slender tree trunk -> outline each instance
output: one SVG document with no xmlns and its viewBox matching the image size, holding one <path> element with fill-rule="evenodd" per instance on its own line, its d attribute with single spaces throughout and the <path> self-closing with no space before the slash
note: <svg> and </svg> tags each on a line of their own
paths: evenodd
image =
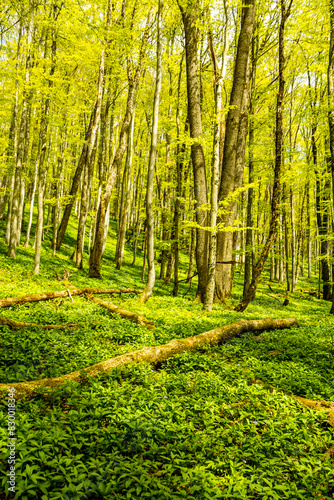
<svg viewBox="0 0 334 500">
<path fill-rule="evenodd" d="M 193 275 L 193 266 L 195 254 L 196 244 L 196 229 L 192 227 L 191 234 L 190 252 L 189 255 L 189 262 L 187 278 L 186 284 L 192 285 L 191 284 L 191 283 Z"/>
<path fill-rule="evenodd" d="M 244 278 L 244 288 L 243 293 L 245 294 L 247 291 L 251 281 L 252 272 L 254 255 L 254 232 L 252 228 L 253 226 L 253 211 L 254 191 L 254 187 L 249 187 L 248 191 L 247 206 L 247 217 L 246 221 L 247 226 L 246 230 L 245 253 Z M 249 176 L 248 181 L 251 185 L 254 181 L 253 150 L 254 136 L 254 127 L 252 115 L 252 103 L 250 106 L 250 114 L 251 116 L 249 126 L 249 159 L 248 166 Z"/>
<path fill-rule="evenodd" d="M 157 153 L 159 110 L 162 75 L 162 43 L 161 36 L 162 16 L 163 0 L 158 0 L 157 40 L 157 54 L 156 77 L 153 110 L 153 115 L 151 141 L 151 145 L 147 179 L 146 204 L 147 236 L 147 254 L 148 274 L 146 286 L 139 300 L 140 303 L 146 303 L 152 293 L 155 282 L 154 246 L 154 232 L 153 209 L 153 196 L 154 172 Z"/>
<path fill-rule="evenodd" d="M 305 187 L 301 203 L 299 219 L 300 223 L 300 230 L 299 228 L 296 244 L 296 252 L 295 275 L 295 284 L 298 282 L 300 270 L 300 261 L 302 257 L 302 276 L 304 276 L 304 209 L 306 193 L 307 187 Z"/>
<path fill-rule="evenodd" d="M 124 204 L 122 210 L 121 219 L 119 229 L 117 251 L 115 260 L 116 264 L 116 269 L 120 269 L 122 264 L 124 253 L 125 242 L 126 236 L 126 230 L 129 214 L 130 205 L 131 189 L 132 159 L 133 161 L 133 139 L 134 131 L 135 113 L 133 113 L 131 122 L 130 131 L 128 138 L 128 144 L 126 160 L 124 173 L 125 195 Z"/>
<path fill-rule="evenodd" d="M 180 229 L 179 229 L 181 206 L 180 198 L 183 190 L 182 181 L 184 164 L 186 152 L 186 144 L 184 143 L 180 146 L 179 142 L 180 134 L 180 98 L 181 84 L 182 68 L 184 56 L 184 52 L 183 51 L 180 64 L 178 81 L 177 98 L 176 120 L 177 132 L 177 140 L 178 138 L 176 153 L 177 156 L 176 161 L 176 172 L 177 178 L 176 197 L 174 205 L 173 236 L 174 241 L 172 245 L 172 252 L 174 255 L 174 275 L 173 296 L 178 296 L 179 278 L 179 267 Z M 186 135 L 188 131 L 188 115 L 187 117 L 184 130 Z"/>
<path fill-rule="evenodd" d="M 283 213 L 284 228 L 285 260 L 285 265 L 286 287 L 286 296 L 283 305 L 286 306 L 289 304 L 290 298 L 290 293 L 292 290 L 290 276 L 289 263 L 290 251 L 289 230 L 288 225 L 287 210 L 284 206 Z M 287 205 L 287 197 L 286 193 L 285 186 L 283 186 L 283 198 Z"/>
<path fill-rule="evenodd" d="M 38 159 L 36 159 L 33 177 L 33 183 L 30 202 L 29 215 L 28 224 L 26 234 L 26 238 L 24 246 L 26 248 L 30 247 L 29 246 L 30 235 L 32 222 L 33 218 L 33 213 L 35 198 L 36 188 L 37 184 L 38 164 Z"/>
<path fill-rule="evenodd" d="M 216 263 L 217 251 L 217 229 L 216 227 L 218 211 L 219 169 L 220 152 L 221 120 L 220 112 L 222 104 L 222 93 L 221 76 L 219 71 L 217 57 L 214 49 L 212 37 L 210 37 L 211 61 L 212 59 L 215 96 L 215 116 L 213 148 L 211 184 L 211 190 L 210 231 L 209 249 L 208 278 L 204 303 L 203 310 L 211 312 L 212 310 L 215 288 Z"/>
<path fill-rule="evenodd" d="M 329 192 L 330 186 L 330 182 L 328 176 L 326 179 L 322 189 L 319 173 L 317 171 L 317 148 L 315 136 L 315 127 L 312 127 L 312 133 L 311 138 L 312 142 L 313 160 L 316 172 L 316 213 L 317 223 L 320 241 L 320 272 L 323 285 L 323 290 L 322 295 L 324 300 L 330 300 L 330 275 L 328 259 L 328 207 L 323 205 L 330 200 L 330 196 Z"/>
<path fill-rule="evenodd" d="M 285 82 L 284 75 L 285 60 L 284 53 L 284 36 L 285 24 L 291 12 L 292 0 L 291 0 L 287 9 L 284 0 L 281 0 L 281 18 L 279 32 L 279 88 L 277 97 L 276 118 L 275 163 L 273 192 L 271 206 L 271 218 L 269 232 L 267 239 L 264 245 L 260 256 L 254 268 L 253 273 L 252 280 L 248 289 L 244 295 L 242 300 L 236 308 L 237 311 L 244 311 L 250 302 L 255 298 L 258 282 L 273 243 L 276 237 L 277 231 L 277 224 L 279 212 L 280 178 L 282 159 L 283 127 L 283 103 Z"/>
<path fill-rule="evenodd" d="M 306 192 L 307 214 L 307 251 L 308 273 L 308 278 L 311 279 L 312 277 L 312 249 L 311 228 L 311 218 L 310 197 L 310 183 L 308 180 L 306 187 Z"/>
<path fill-rule="evenodd" d="M 131 264 L 132 267 L 136 266 L 135 265 L 137 252 L 138 240 L 140 234 L 142 222 L 140 219 L 140 215 L 141 205 L 142 196 L 144 180 L 144 172 L 141 177 L 141 181 L 140 190 L 137 208 L 137 212 L 135 230 L 134 248 L 133 251 L 133 260 Z M 145 158 L 145 165 L 148 157 L 148 152 L 146 149 Z M 140 174 L 140 170 L 138 173 L 138 178 Z"/>
<path fill-rule="evenodd" d="M 295 217 L 295 200 L 293 188 L 290 188 L 290 206 L 291 228 L 291 292 L 293 293 L 295 292 L 296 276 L 296 240 Z"/>
<path fill-rule="evenodd" d="M 65 113 L 64 122 L 64 127 L 65 131 L 62 135 L 62 142 L 59 157 L 58 155 L 57 163 L 55 185 L 55 195 L 57 200 L 54 206 L 53 228 L 52 241 L 52 258 L 54 258 L 56 254 L 57 235 L 58 227 L 60 222 L 61 210 L 61 204 L 60 200 L 62 196 L 63 190 L 63 184 L 64 154 L 66 147 L 66 115 Z"/>
<path fill-rule="evenodd" d="M 147 250 L 147 234 L 146 221 L 145 219 L 144 228 L 144 233 L 143 252 L 143 259 L 142 272 L 141 279 L 143 282 L 145 278 L 146 264 L 147 258 L 146 260 Z"/>
<path fill-rule="evenodd" d="M 198 60 L 197 56 L 198 46 L 198 29 L 196 25 L 198 18 L 198 5 L 189 3 L 185 9 L 179 4 L 182 15 L 185 33 L 187 82 L 188 113 L 190 129 L 190 135 L 193 140 L 191 147 L 191 154 L 194 177 L 194 190 L 196 202 L 196 220 L 198 225 L 196 243 L 196 259 L 198 275 L 198 286 L 196 294 L 196 300 L 203 302 L 207 283 L 208 259 L 207 249 L 208 245 L 208 233 L 200 227 L 207 227 L 207 212 L 200 207 L 207 203 L 207 186 L 205 162 L 203 147 L 201 142 L 202 134 L 202 117 L 200 91 L 198 72 Z"/>
</svg>

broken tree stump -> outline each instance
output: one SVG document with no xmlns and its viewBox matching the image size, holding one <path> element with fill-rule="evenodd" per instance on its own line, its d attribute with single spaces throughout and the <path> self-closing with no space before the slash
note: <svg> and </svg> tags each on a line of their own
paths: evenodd
<svg viewBox="0 0 334 500">
<path fill-rule="evenodd" d="M 63 298 L 71 295 L 98 294 L 117 294 L 130 293 L 139 294 L 143 292 L 141 290 L 133 289 L 100 289 L 90 288 L 78 289 L 76 288 L 70 291 L 68 289 L 63 291 L 50 292 L 35 294 L 19 297 L 5 298 L 0 300 L 0 308 L 4 308 L 23 304 L 28 303 L 41 301 L 50 300 L 57 298 Z"/>
<path fill-rule="evenodd" d="M 121 308 L 109 302 L 100 299 L 91 295 L 87 295 L 87 299 L 100 305 L 101 306 L 106 308 L 112 312 L 118 314 L 123 317 L 131 321 L 149 329 L 155 329 L 154 323 L 150 321 L 143 315 L 128 311 Z"/>
<path fill-rule="evenodd" d="M 276 319 L 267 318 L 260 320 L 241 320 L 225 326 L 216 328 L 198 335 L 182 339 L 173 339 L 167 344 L 158 346 L 148 347 L 103 361 L 89 367 L 84 370 L 86 376 L 91 377 L 96 376 L 104 372 L 110 372 L 115 368 L 133 362 L 159 363 L 177 354 L 187 351 L 193 350 L 204 345 L 215 345 L 228 340 L 239 334 L 249 331 L 258 331 L 288 328 L 299 323 L 296 318 Z M 0 397 L 7 397 L 6 391 L 10 388 L 14 388 L 16 392 L 16 398 L 27 396 L 31 396 L 35 390 L 43 388 L 50 388 L 58 386 L 68 381 L 74 381 L 79 382 L 82 376 L 82 370 L 78 370 L 63 376 L 27 382 L 22 382 L 6 384 L 0 384 Z"/>
</svg>

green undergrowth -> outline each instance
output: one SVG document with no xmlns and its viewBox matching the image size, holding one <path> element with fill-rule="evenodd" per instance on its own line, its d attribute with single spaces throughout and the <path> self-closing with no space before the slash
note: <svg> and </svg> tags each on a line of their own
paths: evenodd
<svg viewBox="0 0 334 500">
<path fill-rule="evenodd" d="M 240 370 L 237 363 L 227 364 L 219 348 L 175 357 L 158 370 L 146 365 L 128 366 L 91 380 L 83 379 L 82 384 L 67 384 L 49 394 L 41 392 L 29 401 L 19 401 L 17 405 L 17 498 L 62 499 L 112 499 L 147 498 L 151 499 L 260 498 L 281 499 L 332 498 L 334 491 L 333 466 L 329 459 L 323 460 L 323 454 L 332 442 L 332 434 L 327 427 L 324 414 L 305 409 L 291 398 L 283 394 L 269 391 L 250 380 L 250 375 Z M 6 406 L 3 410 L 1 417 L 5 418 Z"/>
<path fill-rule="evenodd" d="M 310 288 L 316 288 L 316 281 L 300 280 L 288 306 L 283 308 L 284 286 L 270 281 L 264 273 L 256 299 L 243 314 L 215 303 L 211 314 L 203 314 L 201 305 L 193 302 L 196 279 L 191 288 L 181 281 L 179 297 L 171 296 L 172 285 L 164 287 L 159 279 L 154 294 L 146 305 L 139 305 L 136 295 L 99 296 L 127 309 L 144 315 L 157 326 L 155 330 L 144 329 L 81 297 L 26 304 L 0 310 L 0 316 L 38 324 L 77 324 L 76 328 L 49 331 L 39 328 L 11 331 L 8 327 L 0 326 L 0 383 L 11 383 L 58 376 L 77 370 L 84 370 L 80 383 L 67 383 L 51 392 L 41 391 L 28 400 L 18 400 L 16 408 L 16 499 L 127 499 L 146 498 L 154 500 L 184 499 L 332 499 L 334 495 L 333 460 L 323 455 L 333 442 L 333 432 L 326 422 L 326 414 L 302 407 L 290 394 L 334 402 L 334 319 L 328 314 L 329 304 L 307 293 Z M 16 261 L 5 258 L 6 247 L 0 242 L 0 298 L 65 289 L 69 286 L 55 278 L 67 270 L 70 282 L 79 287 L 142 288 L 141 275 L 142 256 L 139 250 L 136 266 L 131 267 L 131 248 L 127 245 L 124 266 L 117 272 L 112 261 L 115 239 L 111 231 L 102 268 L 103 280 L 88 280 L 86 254 L 83 270 L 77 270 L 69 257 L 73 250 L 65 247 L 52 259 L 47 237 L 42 252 L 41 273 L 37 277 L 32 274 L 33 250 L 19 247 Z M 86 367 L 112 357 L 141 348 L 166 343 L 175 338 L 185 338 L 242 319 L 261 319 L 269 316 L 275 318 L 296 316 L 300 324 L 290 329 L 264 332 L 257 336 L 247 333 L 224 344 L 178 355 L 157 366 L 129 365 L 92 379 L 83 374 Z M 7 401 L 0 402 L 1 444 L 7 445 Z M 237 304 L 242 292 L 242 279 L 237 274 L 235 292 L 230 304 Z M 187 276 L 187 256 L 181 253 L 180 280 Z M 5 474 L 0 485 L 0 498 L 15 497 L 8 494 Z M 1 469 L 7 470 L 8 451 L 3 451 L 0 460 Z M 73 247 L 74 221 L 64 243 Z M 272 392 L 256 380 L 268 383 L 277 389 Z"/>
</svg>

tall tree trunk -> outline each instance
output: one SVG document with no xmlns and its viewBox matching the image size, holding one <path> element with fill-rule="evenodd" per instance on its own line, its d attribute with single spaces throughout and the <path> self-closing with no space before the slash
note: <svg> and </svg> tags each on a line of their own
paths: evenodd
<svg viewBox="0 0 334 500">
<path fill-rule="evenodd" d="M 151 145 L 147 179 L 146 204 L 147 236 L 147 254 L 148 274 L 146 286 L 139 300 L 140 303 L 144 303 L 148 300 L 152 293 L 155 282 L 154 246 L 154 231 L 153 208 L 153 196 L 154 172 L 157 153 L 159 111 L 161 87 L 162 75 L 162 42 L 161 38 L 162 16 L 163 0 L 158 0 L 157 40 L 157 54 L 156 77 L 153 110 L 153 115 L 151 141 Z"/>
<path fill-rule="evenodd" d="M 183 51 L 180 64 L 178 80 L 177 97 L 176 122 L 177 130 L 177 139 L 178 139 L 176 151 L 176 174 L 177 178 L 176 195 L 174 206 L 173 235 L 172 253 L 174 254 L 174 275 L 173 296 L 178 296 L 179 278 L 179 264 L 180 232 L 179 228 L 181 207 L 180 197 L 182 196 L 182 181 L 184 164 L 186 152 L 186 144 L 184 143 L 180 146 L 179 140 L 180 136 L 180 99 L 181 83 L 182 69 L 184 57 L 184 53 Z M 187 117 L 184 130 L 186 135 L 188 131 L 188 115 Z"/>
<path fill-rule="evenodd" d="M 311 279 L 312 277 L 312 241 L 311 237 L 312 235 L 311 230 L 312 232 L 311 225 L 311 217 L 310 196 L 310 181 L 308 181 L 306 187 L 307 219 L 307 251 L 308 273 L 308 278 Z"/>
<path fill-rule="evenodd" d="M 207 186 L 205 162 L 203 147 L 201 143 L 202 133 L 202 117 L 200 91 L 198 72 L 198 60 L 197 56 L 198 44 L 198 28 L 196 25 L 198 18 L 198 4 L 189 1 L 185 9 L 179 4 L 183 20 L 185 33 L 186 55 L 187 84 L 188 113 L 190 129 L 190 135 L 193 140 L 191 146 L 191 154 L 194 178 L 194 191 L 196 203 L 196 220 L 199 227 L 197 228 L 196 251 L 196 260 L 198 276 L 198 286 L 196 294 L 196 300 L 203 302 L 207 283 L 208 261 L 208 233 L 200 227 L 207 227 L 207 212 L 200 207 L 207 203 Z"/>
<path fill-rule="evenodd" d="M 215 120 L 214 127 L 213 150 L 212 163 L 211 186 L 210 234 L 209 247 L 208 278 L 204 303 L 203 310 L 211 312 L 212 310 L 215 288 L 216 262 L 217 250 L 217 230 L 216 226 L 218 210 L 219 170 L 220 151 L 221 121 L 220 111 L 222 104 L 222 85 L 220 72 L 219 70 L 217 57 L 214 48 L 211 35 L 209 40 L 213 70 L 214 87 L 215 95 Z"/>
<path fill-rule="evenodd" d="M 267 239 L 264 245 L 260 256 L 254 268 L 253 273 L 252 280 L 240 303 L 236 308 L 237 311 L 244 311 L 252 300 L 255 298 L 258 282 L 273 243 L 276 237 L 277 231 L 277 224 L 279 212 L 280 178 L 282 159 L 283 127 L 283 103 L 285 82 L 284 75 L 285 62 L 284 51 L 284 38 L 285 24 L 291 12 L 292 0 L 291 0 L 287 9 L 286 7 L 285 0 L 281 0 L 281 18 L 279 30 L 279 88 L 277 97 L 276 118 L 275 157 L 274 182 L 271 206 L 271 218 L 269 232 Z"/>
<path fill-rule="evenodd" d="M 289 263 L 290 251 L 289 230 L 288 225 L 287 208 L 286 210 L 287 200 L 286 188 L 283 184 L 282 194 L 283 200 L 284 198 L 285 205 L 283 209 L 284 234 L 285 256 L 285 265 L 286 287 L 286 296 L 283 305 L 286 306 L 289 304 L 290 298 L 290 293 L 292 289 L 290 277 Z"/>
<path fill-rule="evenodd" d="M 242 154 L 242 150 L 237 152 L 237 146 L 243 135 L 247 133 L 247 127 L 239 137 L 239 127 L 244 105 L 247 99 L 247 95 L 249 91 L 249 62 L 250 51 L 255 22 L 256 0 L 247 0 L 243 8 L 241 26 L 234 69 L 233 82 L 226 124 L 224 147 L 218 201 L 223 201 L 239 187 L 237 179 L 241 176 L 236 171 L 236 164 L 239 160 L 239 165 L 243 165 L 243 158 L 239 159 L 238 154 Z M 216 285 L 216 295 L 222 301 L 231 294 L 232 286 L 232 271 L 233 233 L 223 230 L 218 233 L 217 252 Z M 226 215 L 219 217 L 219 223 L 227 227 L 233 226 L 236 214 L 235 199 L 224 208 L 229 211 Z M 247 124 L 248 118 L 248 104 L 245 118 Z"/>
<path fill-rule="evenodd" d="M 313 124 L 311 134 L 311 138 L 313 161 L 316 174 L 316 217 L 320 242 L 319 241 L 320 249 L 320 263 L 319 261 L 321 278 L 323 285 L 322 295 L 324 300 L 330 300 L 330 273 L 328 259 L 328 207 L 323 203 L 329 201 L 330 197 L 329 191 L 330 187 L 330 182 L 328 177 L 325 177 L 325 181 L 323 186 L 321 186 L 320 173 L 318 170 L 318 165 L 317 156 L 318 154 L 315 133 L 316 135 L 316 128 Z"/>
<path fill-rule="evenodd" d="M 293 188 L 290 188 L 290 207 L 291 229 L 291 292 L 293 293 L 295 292 L 296 276 L 296 240 L 295 217 L 295 201 L 294 192 Z"/>
<path fill-rule="evenodd" d="M 254 187 L 249 187 L 248 191 L 247 206 L 246 230 L 245 247 L 244 283 L 243 293 L 245 294 L 250 284 L 254 259 L 254 232 L 252 228 L 253 226 L 253 211 L 254 191 Z M 252 114 L 252 102 L 250 105 L 250 114 L 251 116 L 249 126 L 249 144 L 248 148 L 249 153 L 248 170 L 249 174 L 248 181 L 251 185 L 254 181 L 253 147 L 254 143 L 254 126 Z"/>
</svg>

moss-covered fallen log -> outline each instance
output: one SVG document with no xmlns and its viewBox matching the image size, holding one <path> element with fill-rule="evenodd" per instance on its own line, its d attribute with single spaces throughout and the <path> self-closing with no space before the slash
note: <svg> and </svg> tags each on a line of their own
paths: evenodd
<svg viewBox="0 0 334 500">
<path fill-rule="evenodd" d="M 276 388 L 269 384 L 260 380 L 255 380 L 253 381 L 263 386 L 268 389 L 272 392 L 277 392 L 285 394 L 302 404 L 302 405 L 314 410 L 327 412 L 327 422 L 330 426 L 334 428 L 334 403 L 321 400 L 313 400 L 299 396 L 294 395 L 287 392 L 281 389 Z M 334 459 L 334 444 L 326 452 L 323 456 L 329 456 Z"/>
<path fill-rule="evenodd" d="M 305 406 L 314 409 L 318 411 L 324 411 L 328 412 L 328 416 L 327 421 L 330 426 L 334 428 L 334 405 L 332 402 L 328 402 L 323 400 L 315 401 L 317 400 L 312 400 L 298 396 L 293 396 L 292 394 L 292 398 L 293 397 Z"/>
<path fill-rule="evenodd" d="M 110 372 L 115 368 L 133 362 L 144 362 L 156 364 L 164 361 L 170 357 L 183 352 L 193 350 L 204 345 L 215 345 L 228 340 L 247 331 L 259 331 L 288 328 L 299 323 L 296 318 L 276 319 L 267 318 L 260 320 L 241 320 L 225 326 L 219 327 L 201 334 L 183 339 L 174 339 L 167 344 L 151 347 L 145 347 L 142 349 L 100 362 L 85 369 L 85 375 L 91 377 L 96 376 L 104 372 Z M 35 390 L 43 388 L 50 388 L 58 386 L 67 381 L 74 381 L 79 382 L 82 376 L 82 369 L 63 376 L 27 382 L 23 382 L 7 384 L 0 384 L 1 397 L 6 397 L 6 391 L 10 388 L 14 388 L 16 392 L 16 397 L 31 396 Z"/>
<path fill-rule="evenodd" d="M 44 325 L 32 323 L 21 322 L 10 319 L 11 318 L 0 317 L 0 325 L 4 325 L 9 327 L 9 328 L 13 330 L 17 330 L 29 328 L 42 328 L 48 330 L 58 329 L 75 328 L 79 326 L 79 324 L 70 324 L 48 325 Z"/>
<path fill-rule="evenodd" d="M 0 308 L 4 308 L 23 304 L 28 303 L 41 301 L 50 300 L 58 298 L 63 298 L 69 296 L 89 294 L 119 294 L 130 293 L 139 294 L 143 292 L 141 290 L 133 289 L 104 289 L 86 288 L 80 289 L 74 288 L 69 291 L 68 289 L 63 291 L 48 292 L 17 297 L 5 298 L 0 300 Z"/>
<path fill-rule="evenodd" d="M 87 295 L 87 299 L 96 303 L 101 306 L 106 308 L 113 313 L 119 314 L 121 316 L 133 322 L 149 329 L 155 329 L 154 323 L 150 321 L 143 315 L 137 314 L 137 313 L 125 310 L 115 305 L 110 302 L 104 301 L 98 298 L 91 295 Z"/>
</svg>

